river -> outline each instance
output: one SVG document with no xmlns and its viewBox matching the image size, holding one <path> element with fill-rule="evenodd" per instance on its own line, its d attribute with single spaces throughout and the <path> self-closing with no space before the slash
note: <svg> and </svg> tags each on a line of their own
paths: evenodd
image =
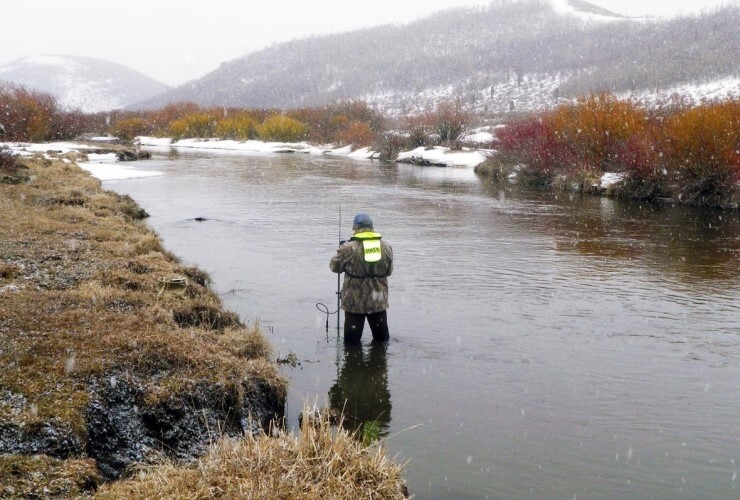
<svg viewBox="0 0 740 500">
<path fill-rule="evenodd" d="M 175 255 L 208 271 L 226 305 L 248 322 L 259 321 L 280 359 L 294 354 L 298 364 L 280 366 L 290 381 L 287 424 L 294 428 L 304 405 L 343 407 L 350 423 L 363 423 L 367 435 L 381 437 L 390 455 L 407 462 L 406 473 L 414 498 L 657 498 L 738 498 L 740 486 L 740 219 L 738 212 L 659 206 L 565 193 L 530 192 L 480 181 L 471 170 L 389 164 L 335 157 L 154 150 L 154 158 L 136 167 L 163 171 L 164 177 L 105 182 L 105 187 L 130 195 L 152 215 L 148 221 Z M 347 350 L 337 341 L 336 316 L 327 317 L 315 307 L 318 302 L 335 309 L 337 278 L 327 267 L 340 239 L 350 236 L 352 217 L 360 211 L 369 213 L 395 253 L 388 317 L 392 339 L 385 348 L 371 345 L 367 327 L 361 350 Z"/>
</svg>

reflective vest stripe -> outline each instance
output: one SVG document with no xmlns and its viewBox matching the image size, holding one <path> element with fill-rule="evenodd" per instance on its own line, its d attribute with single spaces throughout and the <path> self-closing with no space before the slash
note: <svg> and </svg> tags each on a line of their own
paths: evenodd
<svg viewBox="0 0 740 500">
<path fill-rule="evenodd" d="M 372 263 L 377 262 L 381 260 L 381 244 L 380 240 L 375 239 L 373 240 L 363 240 L 364 257 L 365 263 Z"/>
</svg>

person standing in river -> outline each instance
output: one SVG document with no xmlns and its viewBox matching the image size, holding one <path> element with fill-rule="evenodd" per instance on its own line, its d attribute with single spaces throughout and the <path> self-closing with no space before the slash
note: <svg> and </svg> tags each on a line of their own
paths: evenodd
<svg viewBox="0 0 740 500">
<path fill-rule="evenodd" d="M 343 285 L 340 293 L 342 308 L 345 312 L 344 339 L 345 343 L 356 343 L 360 342 L 366 318 L 370 326 L 374 341 L 385 342 L 390 338 L 387 320 L 388 296 L 388 279 L 393 269 L 393 255 L 391 245 L 382 240 L 382 236 L 374 231 L 372 219 L 366 214 L 360 213 L 355 216 L 353 223 L 353 235 L 350 240 L 341 244 L 336 254 L 330 261 L 330 268 L 333 273 L 345 273 Z"/>
</svg>

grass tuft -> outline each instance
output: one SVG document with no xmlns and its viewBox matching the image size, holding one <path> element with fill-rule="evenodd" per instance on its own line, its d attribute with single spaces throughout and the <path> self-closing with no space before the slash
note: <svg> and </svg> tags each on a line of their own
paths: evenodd
<svg viewBox="0 0 740 500">
<path fill-rule="evenodd" d="M 274 438 L 246 436 L 240 439 L 221 439 L 211 447 L 207 455 L 192 464 L 184 466 L 171 461 L 139 467 L 131 479 L 104 486 L 97 493 L 97 498 L 152 498 L 156 497 L 177 498 L 250 498 L 271 499 L 294 498 L 299 499 L 330 498 L 334 499 L 361 498 L 405 499 L 410 496 L 403 477 L 403 467 L 388 459 L 382 447 L 366 447 L 343 429 L 335 429 L 327 418 L 303 426 L 299 435 L 291 433 L 280 433 Z"/>
</svg>

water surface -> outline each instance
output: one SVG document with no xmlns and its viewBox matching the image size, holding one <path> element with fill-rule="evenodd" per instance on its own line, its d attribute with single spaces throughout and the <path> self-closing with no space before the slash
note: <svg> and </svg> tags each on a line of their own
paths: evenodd
<svg viewBox="0 0 740 500">
<path fill-rule="evenodd" d="M 163 236 L 166 246 L 186 261 L 208 270 L 226 304 L 249 322 L 259 320 L 281 358 L 295 353 L 300 364 L 281 368 L 289 379 L 288 422 L 293 427 L 304 403 L 341 405 L 354 423 L 373 420 L 390 453 L 408 461 L 407 477 L 416 498 L 726 498 L 738 496 L 740 461 L 740 228 L 737 212 L 703 211 L 565 194 L 534 193 L 482 182 L 469 170 L 411 166 L 298 155 L 239 155 L 201 152 L 157 156 L 140 168 L 165 171 L 165 177 L 107 182 L 105 186 L 131 195 L 152 215 L 148 223 Z M 352 218 L 359 210 L 371 213 L 377 229 L 394 247 L 395 267 L 390 283 L 390 342 L 386 348 L 371 347 L 369 330 L 360 349 L 347 351 L 337 339 L 335 316 L 325 332 L 326 317 L 314 305 L 320 301 L 335 309 L 337 280 L 327 267 L 339 239 L 349 237 Z"/>
</svg>

